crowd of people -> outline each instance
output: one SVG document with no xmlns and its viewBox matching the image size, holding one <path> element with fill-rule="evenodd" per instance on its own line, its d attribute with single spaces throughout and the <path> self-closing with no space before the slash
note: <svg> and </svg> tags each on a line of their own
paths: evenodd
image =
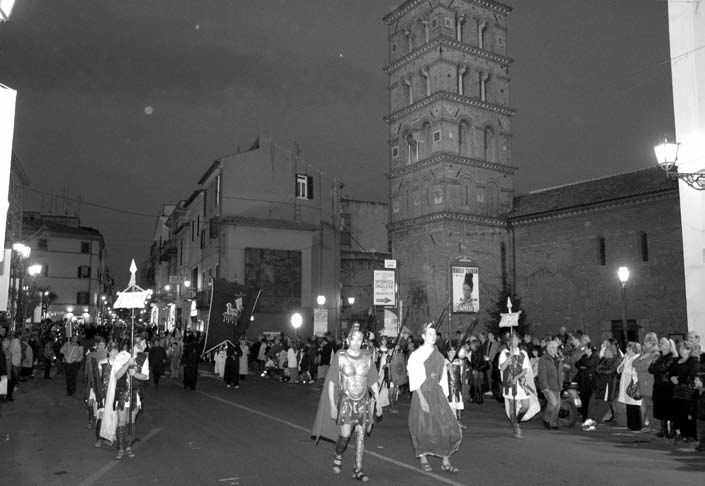
<svg viewBox="0 0 705 486">
<path fill-rule="evenodd" d="M 464 429 L 463 414 L 467 407 L 482 405 L 486 399 L 503 402 L 516 439 L 524 437 L 520 424 L 540 414 L 547 429 L 557 430 L 561 396 L 568 384 L 578 388 L 581 406 L 579 410 L 583 430 L 588 432 L 602 426 L 626 425 L 629 429 L 682 443 L 694 443 L 697 451 L 705 451 L 705 358 L 698 334 L 691 331 L 681 343 L 649 332 L 640 343 L 608 338 L 597 344 L 579 330 L 571 333 L 562 327 L 557 334 L 541 337 L 508 333 L 496 336 L 488 331 L 470 335 L 459 333 L 447 340 L 434 328 L 432 339 L 427 325 L 417 337 L 405 328 L 394 338 L 358 331 L 360 341 L 337 341 L 331 334 L 303 339 L 282 334 L 261 336 L 250 342 L 244 335 L 235 345 L 227 343 L 203 354 L 203 337 L 196 333 L 166 332 L 152 328 L 140 330 L 133 341 L 126 328 L 85 328 L 66 337 L 53 326 L 31 333 L 12 333 L 0 325 L 0 399 L 14 401 L 13 391 L 35 376 L 35 367 L 41 368 L 44 379 L 52 379 L 52 369 L 64 376 L 67 396 L 74 396 L 81 380 L 89 427 L 95 431 L 95 447 L 116 446 L 116 458 L 133 457 L 130 435 L 143 404 L 142 387 L 150 379 L 157 388 L 163 374 L 182 381 L 184 389 L 195 390 L 202 361 L 213 362 L 215 376 L 221 377 L 227 388 L 238 389 L 241 381 L 251 374 L 284 383 L 313 384 L 331 380 L 331 368 L 337 371 L 362 355 L 370 359 L 364 396 L 372 400 L 381 413 L 398 414 L 397 403 L 405 396 L 411 400 L 410 416 L 438 411 L 438 396 L 442 396 L 453 419 L 452 427 L 444 416 L 432 432 L 418 429 L 417 417 L 409 422 L 412 441 L 423 470 L 430 470 L 427 456 L 440 455 L 444 472 L 458 472 L 449 462 L 450 455 L 457 450 L 455 428 Z M 365 420 L 346 409 L 347 419 L 334 421 L 338 431 L 334 471 L 339 473 L 342 455 L 354 431 L 358 448 L 364 448 L 360 435 L 374 418 L 366 416 Z M 437 435 L 451 436 L 452 447 L 438 454 L 425 448 L 426 440 L 437 441 Z M 361 458 L 356 460 L 354 478 L 366 481 Z M 359 396 L 352 397 L 352 409 L 358 411 Z M 328 397 L 328 404 L 336 402 L 337 392 Z M 323 393 L 328 395 L 328 382 L 324 382 Z M 343 352 L 348 362 L 340 361 Z M 428 383 L 427 374 L 436 380 Z"/>
</svg>

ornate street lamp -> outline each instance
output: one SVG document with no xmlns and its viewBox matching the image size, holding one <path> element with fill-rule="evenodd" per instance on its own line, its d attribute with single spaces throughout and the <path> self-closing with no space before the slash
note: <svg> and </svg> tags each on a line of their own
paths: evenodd
<svg viewBox="0 0 705 486">
<path fill-rule="evenodd" d="M 618 278 L 622 286 L 622 339 L 621 339 L 623 348 L 626 344 L 626 337 L 627 325 L 626 316 L 627 312 L 626 301 L 626 289 L 627 283 L 629 279 L 630 272 L 627 266 L 621 266 L 617 272 Z"/>
<path fill-rule="evenodd" d="M 324 306 L 326 302 L 326 298 L 324 295 L 321 295 L 317 296 L 317 304 L 320 306 Z"/>
<path fill-rule="evenodd" d="M 0 0 L 0 22 L 8 21 L 15 3 L 15 0 Z"/>
<path fill-rule="evenodd" d="M 685 173 L 679 172 L 677 167 L 679 147 L 680 143 L 670 142 L 666 138 L 662 143 L 654 147 L 655 154 L 659 165 L 665 172 L 669 179 L 682 179 L 691 187 L 697 190 L 705 190 L 705 169 L 694 173 Z"/>
<path fill-rule="evenodd" d="M 295 338 L 299 337 L 298 336 L 298 330 L 301 326 L 303 322 L 303 318 L 301 314 L 299 313 L 294 313 L 291 317 L 291 324 L 295 331 Z"/>
</svg>

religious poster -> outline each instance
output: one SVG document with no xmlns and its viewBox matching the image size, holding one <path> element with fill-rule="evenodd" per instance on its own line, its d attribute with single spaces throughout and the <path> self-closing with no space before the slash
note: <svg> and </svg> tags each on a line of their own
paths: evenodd
<svg viewBox="0 0 705 486">
<path fill-rule="evenodd" d="M 455 313 L 474 313 L 479 312 L 479 274 L 478 267 L 458 265 L 451 266 L 452 290 L 452 311 Z"/>
</svg>

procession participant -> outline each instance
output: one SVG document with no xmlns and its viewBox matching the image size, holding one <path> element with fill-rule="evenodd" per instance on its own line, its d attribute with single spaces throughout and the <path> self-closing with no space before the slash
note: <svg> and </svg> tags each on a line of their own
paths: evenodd
<svg viewBox="0 0 705 486">
<path fill-rule="evenodd" d="M 73 396 L 76 390 L 76 381 L 79 369 L 80 363 L 83 359 L 83 348 L 78 342 L 78 338 L 77 334 L 73 334 L 67 342 L 61 347 L 60 352 L 63 356 L 66 381 L 67 396 Z"/>
<path fill-rule="evenodd" d="M 530 361 L 527 353 L 519 348 L 520 339 L 516 334 L 512 334 L 509 339 L 509 349 L 504 349 L 500 352 L 498 364 L 502 377 L 503 396 L 505 400 L 505 409 L 513 427 L 513 434 L 515 438 L 523 438 L 519 424 L 531 418 L 539 411 L 540 407 L 535 389 L 535 383 Z"/>
<path fill-rule="evenodd" d="M 436 347 L 437 334 L 432 321 L 424 326 L 422 335 L 423 344 L 410 355 L 407 366 L 410 391 L 413 392 L 408 420 L 410 433 L 416 457 L 420 460 L 422 470 L 428 473 L 432 470 L 428 461 L 427 455 L 442 457 L 442 471 L 456 474 L 460 471 L 450 463 L 449 457 L 459 450 L 462 439 L 462 431 L 455 415 L 448 401 L 448 379 L 445 359 Z"/>
<path fill-rule="evenodd" d="M 213 360 L 214 362 L 214 373 L 217 377 L 223 378 L 225 373 L 225 363 L 227 356 L 227 344 L 223 344 L 216 352 Z"/>
<path fill-rule="evenodd" d="M 452 340 L 449 345 L 447 360 L 447 366 L 448 392 L 447 397 L 451 407 L 454 411 L 461 428 L 467 428 L 462 423 L 462 412 L 464 409 L 464 403 L 462 393 L 462 380 L 465 373 L 465 352 L 463 346 L 458 351 L 458 341 Z"/>
<path fill-rule="evenodd" d="M 97 385 L 98 392 L 96 396 L 96 427 L 95 432 L 96 438 L 95 447 L 101 447 L 102 443 L 101 434 L 103 427 L 103 421 L 105 414 L 106 395 L 108 391 L 112 367 L 119 351 L 117 342 L 111 341 L 105 347 L 106 356 L 97 362 L 99 373 L 99 381 Z M 109 407 L 111 417 L 107 419 L 107 423 L 105 431 L 107 436 L 105 440 L 112 445 L 114 437 L 117 420 L 113 407 Z"/>
<path fill-rule="evenodd" d="M 388 348 L 388 340 L 386 336 L 381 336 L 379 346 L 376 351 L 375 364 L 379 372 L 379 404 L 382 409 L 389 406 L 391 410 L 390 389 L 391 384 L 390 369 L 390 363 L 392 355 L 392 350 Z"/>
<path fill-rule="evenodd" d="M 341 474 L 343 454 L 349 443 L 353 428 L 356 434 L 356 452 L 352 478 L 364 482 L 369 479 L 362 469 L 365 433 L 371 429 L 374 419 L 371 415 L 373 403 L 376 403 L 375 410 L 378 417 L 383 413 L 379 404 L 378 381 L 379 375 L 369 351 L 361 349 L 363 334 L 355 324 L 347 338 L 349 348 L 339 351 L 332 357 L 320 398 L 312 431 L 312 435 L 317 441 L 322 437 L 336 442 L 333 469 L 334 474 Z M 374 399 L 368 395 L 371 389 Z"/>
<path fill-rule="evenodd" d="M 131 354 L 126 349 L 119 352 L 119 347 L 113 342 L 108 347 L 108 358 L 100 363 L 101 367 L 101 378 L 104 384 L 102 396 L 104 408 L 101 423 L 99 428 L 101 437 L 111 443 L 117 441 L 118 454 L 115 458 L 120 459 L 125 455 L 124 442 L 124 424 L 119 426 L 117 402 L 118 393 L 117 384 L 127 371 L 131 363 Z"/>
<path fill-rule="evenodd" d="M 105 341 L 102 337 L 97 337 L 94 342 L 94 346 L 86 356 L 85 360 L 84 377 L 84 402 L 86 403 L 88 415 L 88 423 L 87 428 L 92 428 L 96 426 L 98 405 L 100 401 L 101 386 L 100 371 L 98 363 L 107 357 Z"/>
</svg>

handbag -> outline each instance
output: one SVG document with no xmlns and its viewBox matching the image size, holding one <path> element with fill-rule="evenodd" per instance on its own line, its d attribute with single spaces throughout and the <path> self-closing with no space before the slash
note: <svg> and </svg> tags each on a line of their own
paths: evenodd
<svg viewBox="0 0 705 486">
<path fill-rule="evenodd" d="M 627 387 L 626 392 L 627 396 L 634 400 L 641 400 L 642 396 L 641 397 L 641 392 L 639 391 L 638 382 L 635 382 L 633 378 L 630 381 L 629 385 Z"/>
<path fill-rule="evenodd" d="M 676 384 L 673 388 L 673 398 L 681 400 L 691 400 L 695 391 L 694 387 L 689 384 Z"/>
<path fill-rule="evenodd" d="M 8 389 L 8 377 L 4 374 L 0 379 L 0 395 L 7 395 Z"/>
</svg>

